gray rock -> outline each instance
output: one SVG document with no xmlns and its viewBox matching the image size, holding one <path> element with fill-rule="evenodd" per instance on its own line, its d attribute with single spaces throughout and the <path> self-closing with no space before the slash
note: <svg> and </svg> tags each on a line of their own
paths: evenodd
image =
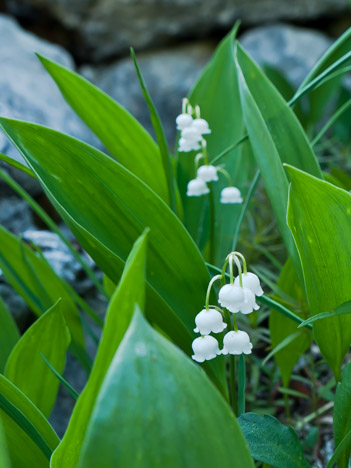
<svg viewBox="0 0 351 468">
<path fill-rule="evenodd" d="M 296 89 L 299 86 L 316 62 L 331 44 L 332 40 L 323 33 L 313 30 L 291 26 L 286 24 L 276 24 L 252 29 L 242 35 L 239 39 L 241 44 L 244 48 L 258 64 L 262 65 L 266 64 L 279 70 Z"/>
<path fill-rule="evenodd" d="M 33 219 L 31 211 L 27 203 L 23 200 L 16 197 L 11 197 L 9 198 L 0 199 L 0 225 L 6 228 L 16 235 L 21 234 L 25 230 L 33 226 Z"/>
<path fill-rule="evenodd" d="M 29 309 L 25 302 L 22 298 L 6 281 L 2 274 L 2 272 L 0 269 L 0 296 L 9 310 L 13 316 L 20 330 L 24 332 L 30 323 L 32 319 L 33 315 Z"/>
<path fill-rule="evenodd" d="M 95 141 L 90 132 L 67 105 L 53 81 L 41 65 L 34 52 L 37 52 L 73 69 L 73 61 L 70 55 L 62 48 L 40 39 L 29 33 L 22 30 L 14 20 L 4 15 L 0 15 L 0 42 L 7 45 L 0 48 L 0 61 L 1 65 L 0 82 L 0 116 L 35 122 L 75 136 L 89 142 Z M 40 190 L 39 185 L 35 180 L 20 171 L 9 168 L 8 171 L 29 191 L 33 194 L 37 194 Z M 0 133 L 0 151 L 23 162 L 17 151 L 2 133 Z M 4 196 L 7 191 L 7 186 L 0 180 L 0 196 Z"/>
<path fill-rule="evenodd" d="M 93 285 L 90 279 L 86 275 L 80 264 L 74 257 L 64 242 L 60 239 L 58 235 L 50 231 L 30 229 L 25 231 L 24 231 L 22 236 L 24 241 L 33 243 L 40 248 L 45 258 L 50 264 L 59 277 L 63 278 L 79 295 L 83 295 L 93 288 Z M 84 252 L 80 252 L 87 264 L 94 268 L 95 264 L 91 258 Z"/>
<path fill-rule="evenodd" d="M 138 61 L 146 83 L 164 124 L 167 137 L 170 142 L 174 144 L 175 130 L 175 117 L 180 113 L 182 98 L 186 95 L 214 51 L 215 44 L 211 42 L 201 42 L 190 45 L 185 45 L 175 48 L 160 50 L 137 55 Z M 127 109 L 153 134 L 152 127 L 147 106 L 143 97 L 132 60 L 128 58 L 118 61 L 112 65 L 96 67 L 87 66 L 81 68 L 80 72 L 86 77 L 114 98 Z"/>
<path fill-rule="evenodd" d="M 127 52 L 130 45 L 138 49 L 165 45 L 175 38 L 202 38 L 215 31 L 229 29 L 236 19 L 241 19 L 244 25 L 283 20 L 297 20 L 306 21 L 325 15 L 336 16 L 349 11 L 349 0 L 239 0 L 74 0 L 7 0 L 8 10 L 18 15 L 27 14 L 28 7 L 32 7 L 33 15 L 39 18 L 46 14 L 60 23 L 74 35 L 74 53 L 82 58 L 95 61 Z"/>
</svg>

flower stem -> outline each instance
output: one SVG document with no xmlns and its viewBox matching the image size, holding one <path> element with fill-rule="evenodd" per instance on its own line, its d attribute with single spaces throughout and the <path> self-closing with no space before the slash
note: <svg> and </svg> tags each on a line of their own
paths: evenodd
<svg viewBox="0 0 351 468">
<path fill-rule="evenodd" d="M 245 396 L 246 376 L 246 372 L 245 359 L 244 354 L 241 354 L 239 358 L 238 373 L 238 416 L 241 416 L 244 412 L 245 414 Z"/>
<path fill-rule="evenodd" d="M 211 289 L 214 282 L 222 277 L 222 275 L 215 275 L 210 281 L 207 289 L 206 298 L 205 306 L 206 310 L 209 310 L 209 301 Z"/>
<path fill-rule="evenodd" d="M 217 172 L 221 172 L 225 177 L 227 181 L 229 187 L 233 186 L 233 184 L 231 178 L 229 174 L 226 170 L 221 167 L 218 166 L 217 168 Z"/>
</svg>

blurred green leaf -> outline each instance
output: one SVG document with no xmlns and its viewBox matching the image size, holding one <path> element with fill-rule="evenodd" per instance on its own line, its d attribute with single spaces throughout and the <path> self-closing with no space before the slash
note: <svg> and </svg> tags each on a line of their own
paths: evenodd
<svg viewBox="0 0 351 468">
<path fill-rule="evenodd" d="M 98 394 L 112 359 L 129 325 L 136 303 L 141 307 L 144 307 L 145 281 L 145 268 L 148 231 L 145 231 L 143 235 L 136 241 L 127 260 L 123 275 L 112 297 L 108 308 L 103 332 L 97 352 L 93 367 L 86 385 L 76 404 L 67 429 L 65 436 L 53 455 L 51 462 L 51 468 L 66 466 L 77 466 L 81 446 L 93 408 L 95 404 Z"/>
<path fill-rule="evenodd" d="M 306 328 L 303 333 L 274 355 L 275 360 L 279 368 L 284 387 L 288 387 L 291 376 L 294 366 L 309 346 L 311 341 L 311 334 Z M 296 302 L 295 312 L 302 319 L 306 318 L 307 312 L 307 300 L 302 286 L 299 281 L 292 263 L 290 259 L 288 259 L 279 278 L 278 287 L 291 296 Z M 269 324 L 272 347 L 275 348 L 287 338 L 297 331 L 298 325 L 288 318 L 271 308 L 270 315 Z M 278 296 L 274 296 L 275 300 L 279 300 Z"/>
<path fill-rule="evenodd" d="M 351 194 L 327 182 L 318 179 L 290 166 L 286 166 L 291 182 L 289 197 L 288 218 L 288 224 L 294 237 L 300 255 L 304 276 L 306 293 L 312 315 L 327 311 L 332 311 L 345 302 L 351 300 L 351 270 L 350 266 L 351 250 Z M 314 335 L 323 355 L 331 367 L 337 380 L 340 380 L 340 368 L 351 342 L 351 315 L 337 315 L 327 319 L 315 321 L 313 325 Z"/>
<path fill-rule="evenodd" d="M 151 137 L 132 115 L 105 93 L 74 72 L 38 54 L 39 59 L 56 83 L 67 102 L 77 114 L 98 137 L 114 158 L 143 181 L 155 192 L 168 203 L 168 194 L 166 178 L 159 149 Z"/>
<path fill-rule="evenodd" d="M 351 429 L 351 363 L 349 362 L 345 367 L 342 373 L 342 380 L 337 385 L 334 403 L 333 422 L 334 430 L 335 448 L 339 445 Z M 351 442 L 350 439 L 339 456 L 338 464 L 338 468 L 348 468 L 351 449 Z"/>
<path fill-rule="evenodd" d="M 6 440 L 5 435 L 3 428 L 1 418 L 0 421 L 0 467 L 3 468 L 11 468 L 11 464 L 10 459 L 8 453 Z"/>
<path fill-rule="evenodd" d="M 302 446 L 294 430 L 291 426 L 286 427 L 273 417 L 268 415 L 263 417 L 253 413 L 246 413 L 239 418 L 238 421 L 243 432 L 250 449 L 250 452 L 255 460 L 261 461 L 267 463 L 275 468 L 309 468 L 310 466 L 304 457 Z"/>
<path fill-rule="evenodd" d="M 10 312 L 7 308 L 0 296 L 0 325 L 1 323 L 0 332 L 0 372 L 3 372 L 4 367 L 8 357 L 15 344 L 19 340 L 20 336 L 16 323 L 13 318 Z"/>
<path fill-rule="evenodd" d="M 75 344 L 74 345 L 78 353 L 78 348 L 84 349 L 84 338 L 80 319 L 78 311 L 63 282 L 46 262 L 40 258 L 27 246 L 20 240 L 4 228 L 0 226 L 0 267 L 5 277 L 12 286 L 24 299 L 33 312 L 38 316 L 42 314 L 61 298 L 61 308 Z"/>
<path fill-rule="evenodd" d="M 95 467 L 121 466 L 146 467 L 166 466 L 169 468 L 185 466 L 250 468 L 254 465 L 236 420 L 229 407 L 201 370 L 177 348 L 149 326 L 137 307 L 137 309 L 130 326 L 112 361 L 101 388 L 84 440 L 78 466 L 86 468 Z"/>
<path fill-rule="evenodd" d="M 59 439 L 49 423 L 42 414 L 28 398 L 13 384 L 0 374 L 0 415 L 6 439 L 8 451 L 12 468 L 48 468 L 51 454 L 59 442 Z"/>
<path fill-rule="evenodd" d="M 4 375 L 14 384 L 40 409 L 44 416 L 49 417 L 56 400 L 60 382 L 48 367 L 41 357 L 41 352 L 57 370 L 60 374 L 64 370 L 66 359 L 66 352 L 70 342 L 70 335 L 62 314 L 59 300 L 46 312 L 29 328 L 18 342 L 12 351 L 8 359 Z"/>
<path fill-rule="evenodd" d="M 169 207 L 140 180 L 118 163 L 98 150 L 71 137 L 38 125 L 1 118 L 1 125 L 36 173 L 48 196 L 82 245 L 114 283 L 118 283 L 126 259 L 135 239 L 141 234 L 146 227 L 151 227 L 148 269 L 147 313 L 151 322 L 155 322 L 172 339 L 189 354 L 193 337 L 194 317 L 203 306 L 209 277 L 203 258 L 182 224 Z M 219 360 L 207 364 L 206 368 L 218 385 L 224 387 L 224 374 L 223 361 Z"/>
</svg>

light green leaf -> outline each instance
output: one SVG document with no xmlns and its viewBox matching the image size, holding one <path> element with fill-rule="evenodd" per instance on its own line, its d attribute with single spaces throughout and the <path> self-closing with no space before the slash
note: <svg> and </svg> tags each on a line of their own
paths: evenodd
<svg viewBox="0 0 351 468">
<path fill-rule="evenodd" d="M 284 386 L 288 387 L 292 371 L 297 362 L 309 346 L 311 341 L 311 334 L 306 327 L 302 334 L 295 338 L 294 341 L 286 346 L 274 355 L 275 360 L 279 368 Z M 294 308 L 298 316 L 302 319 L 306 318 L 308 312 L 307 301 L 303 288 L 299 281 L 292 263 L 290 259 L 288 259 L 279 278 L 278 287 L 290 296 L 294 298 L 296 304 Z M 298 325 L 288 318 L 271 308 L 270 315 L 269 324 L 272 347 L 275 348 L 287 338 L 297 331 Z M 280 299 L 275 296 L 276 301 Z"/>
<path fill-rule="evenodd" d="M 58 437 L 48 422 L 42 414 L 28 398 L 15 386 L 3 376 L 0 373 L 0 415 L 6 439 L 8 451 L 12 468 L 48 468 L 51 454 L 59 442 Z"/>
<path fill-rule="evenodd" d="M 342 380 L 337 385 L 334 403 L 333 421 L 334 429 L 335 448 L 339 445 L 351 429 L 351 363 L 348 363 L 345 367 L 342 373 Z M 338 468 L 348 468 L 348 464 L 351 450 L 351 441 L 349 441 L 344 448 L 339 456 Z"/>
<path fill-rule="evenodd" d="M 151 227 L 148 269 L 147 316 L 190 354 L 193 335 L 194 317 L 203 306 L 209 277 L 203 258 L 182 224 L 169 207 L 140 180 L 118 163 L 94 148 L 71 137 L 38 125 L 0 118 L 2 126 L 36 173 L 40 182 L 56 208 L 72 230 L 76 237 L 114 283 L 119 281 L 124 262 L 128 255 L 134 241 L 146 227 Z M 218 384 L 224 386 L 223 362 L 217 360 L 206 367 Z"/>
<path fill-rule="evenodd" d="M 5 376 L 14 384 L 39 408 L 44 415 L 48 418 L 55 403 L 60 382 L 52 372 L 41 357 L 41 352 L 46 357 L 59 373 L 63 372 L 65 366 L 66 356 L 66 352 L 70 342 L 70 335 L 62 314 L 60 301 L 53 306 L 38 319 L 34 323 L 25 333 L 17 343 L 10 355 L 6 365 Z"/>
<path fill-rule="evenodd" d="M 336 308 L 337 309 L 333 312 L 323 312 L 319 314 L 313 316 L 302 322 L 298 327 L 298 328 L 303 327 L 316 321 L 335 316 L 340 315 L 346 315 L 351 314 L 351 301 L 349 301 Z"/>
<path fill-rule="evenodd" d="M 83 349 L 84 345 L 84 338 L 78 311 L 63 282 L 46 262 L 40 258 L 27 246 L 4 228 L 0 226 L 0 266 L 4 275 L 8 281 L 19 294 L 23 297 L 27 304 L 38 317 L 52 306 L 60 297 L 62 301 L 61 306 L 67 324 L 70 330 L 75 346 Z"/>
<path fill-rule="evenodd" d="M 99 393 L 83 444 L 78 466 L 86 468 L 120 466 L 146 467 L 166 466 L 170 468 L 201 466 L 205 468 L 219 466 L 224 467 L 248 468 L 254 466 L 249 452 L 235 418 L 228 405 L 201 370 L 177 348 L 149 326 L 137 308 L 129 329 L 113 359 Z"/>
<path fill-rule="evenodd" d="M 274 417 L 267 415 L 263 417 L 253 413 L 246 413 L 239 418 L 238 421 L 248 444 L 252 455 L 255 460 L 261 461 L 267 463 L 275 468 L 309 468 L 310 466 L 304 457 L 302 445 L 299 441 L 295 431 L 291 426 L 287 427 L 283 425 Z"/>
<path fill-rule="evenodd" d="M 151 137 L 132 115 L 105 93 L 74 72 L 38 54 L 39 59 L 56 83 L 67 102 L 77 114 L 99 138 L 111 154 L 126 168 L 132 172 L 143 181 L 164 200 L 168 201 L 168 193 L 166 179 L 159 149 Z"/>
<path fill-rule="evenodd" d="M 6 441 L 5 434 L 3 430 L 2 422 L 0 418 L 0 467 L 3 468 L 11 468 L 10 458 L 9 458 Z"/>
<path fill-rule="evenodd" d="M 307 297 L 312 315 L 335 309 L 342 304 L 351 300 L 351 270 L 350 266 L 351 250 L 351 194 L 327 182 L 319 180 L 291 166 L 286 166 L 291 182 L 288 212 L 288 224 L 294 237 L 301 260 Z M 351 315 L 339 315 L 322 320 L 315 321 L 313 325 L 314 335 L 323 355 L 331 367 L 337 380 L 340 380 L 340 368 L 351 341 Z"/>
<path fill-rule="evenodd" d="M 0 372 L 3 372 L 4 367 L 8 357 L 11 351 L 18 340 L 20 336 L 17 326 L 10 312 L 7 308 L 0 296 L 0 355 Z"/>
</svg>

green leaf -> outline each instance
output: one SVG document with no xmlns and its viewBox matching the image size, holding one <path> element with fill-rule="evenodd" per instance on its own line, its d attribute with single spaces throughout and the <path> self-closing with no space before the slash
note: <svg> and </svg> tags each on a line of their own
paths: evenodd
<svg viewBox="0 0 351 468">
<path fill-rule="evenodd" d="M 9 458 L 6 441 L 2 423 L 0 418 L 0 467 L 3 468 L 11 468 L 10 458 Z"/>
<path fill-rule="evenodd" d="M 294 237 L 301 260 L 307 297 L 312 315 L 335 309 L 342 304 L 351 300 L 351 270 L 349 262 L 351 255 L 351 231 L 350 227 L 351 209 L 351 194 L 327 182 L 319 180 L 291 166 L 286 166 L 291 180 L 288 213 L 288 224 Z M 322 320 L 315 321 L 313 325 L 314 335 L 323 355 L 331 367 L 337 380 L 340 380 L 340 368 L 351 341 L 351 315 L 339 315 Z"/>
<path fill-rule="evenodd" d="M 49 361 L 61 374 L 64 370 L 66 358 L 66 352 L 70 342 L 70 335 L 62 314 L 60 301 L 59 301 L 46 312 L 29 328 L 18 342 L 12 351 L 8 359 L 4 375 L 14 384 L 40 409 L 44 416 L 49 417 L 56 400 L 60 382 L 48 367 L 41 357 L 41 352 Z"/>
<path fill-rule="evenodd" d="M 261 461 L 267 463 L 275 468 L 308 468 L 310 466 L 304 457 L 302 446 L 294 430 L 291 426 L 287 427 L 283 425 L 274 417 L 267 415 L 263 417 L 253 413 L 246 413 L 239 418 L 238 421 L 243 432 L 250 449 L 250 452 L 255 460 Z"/>
<path fill-rule="evenodd" d="M 147 314 L 151 322 L 155 322 L 172 339 L 187 352 L 191 353 L 191 342 L 193 338 L 194 317 L 203 306 L 209 277 L 203 258 L 185 228 L 168 206 L 139 179 L 103 153 L 71 137 L 38 125 L 0 118 L 2 126 L 36 173 L 48 196 L 82 245 L 113 282 L 117 283 L 133 242 L 147 227 L 151 227 L 148 269 Z M 209 362 L 206 368 L 218 384 L 224 386 L 223 361 Z"/>
<path fill-rule="evenodd" d="M 64 316 L 76 346 L 83 349 L 84 345 L 84 338 L 78 311 L 72 299 L 67 291 L 64 283 L 44 260 L 40 258 L 27 246 L 4 228 L 0 226 L 0 267 L 5 277 L 12 286 L 24 299 L 33 312 L 38 316 L 42 314 L 61 298 L 61 305 Z"/>
<path fill-rule="evenodd" d="M 239 27 L 238 22 L 232 30 L 220 43 L 213 57 L 202 73 L 189 95 L 189 99 L 192 104 L 200 106 L 201 114 L 209 123 L 212 133 L 206 137 L 208 151 L 210 160 L 214 159 L 221 153 L 241 138 L 244 132 L 237 80 L 237 74 L 234 64 L 233 50 L 235 38 Z M 178 173 L 180 190 L 183 198 L 185 223 L 190 233 L 200 246 L 206 246 L 210 235 L 208 225 L 209 202 L 207 196 L 200 199 L 185 197 L 186 185 L 195 176 L 194 163 L 194 157 L 187 153 L 178 153 L 179 161 Z M 212 184 L 214 211 L 216 229 L 211 240 L 211 250 L 208 256 L 209 262 L 220 266 L 230 250 L 237 221 L 240 215 L 240 205 L 224 205 L 220 203 L 220 191 L 228 182 L 220 175 L 220 181 Z M 248 143 L 231 150 L 220 162 L 225 164 L 235 186 L 239 187 L 245 196 L 255 172 Z"/>
<path fill-rule="evenodd" d="M 295 338 L 295 340 L 273 355 L 279 368 L 284 386 L 288 387 L 291 376 L 294 366 L 309 346 L 311 341 L 311 334 L 306 328 L 302 334 Z M 302 319 L 306 318 L 308 310 L 306 297 L 302 286 L 299 281 L 292 263 L 289 258 L 283 269 L 278 281 L 278 287 L 290 296 L 296 301 L 294 308 L 298 316 Z M 297 331 L 298 325 L 288 318 L 271 308 L 270 315 L 269 324 L 272 347 L 275 349 L 289 336 L 294 335 Z M 276 301 L 280 299 L 275 296 Z"/>
<path fill-rule="evenodd" d="M 59 442 L 58 437 L 48 422 L 42 414 L 28 398 L 15 386 L 3 376 L 0 374 L 0 417 L 5 435 L 12 468 L 48 468 L 51 454 Z"/>
<path fill-rule="evenodd" d="M 84 440 L 78 466 L 86 468 L 95 467 L 121 466 L 145 467 L 166 466 L 170 468 L 182 466 L 223 467 L 249 468 L 254 466 L 249 452 L 235 418 L 228 405 L 199 368 L 170 342 L 149 326 L 137 308 L 130 327 L 114 357 L 102 385 Z"/>
<path fill-rule="evenodd" d="M 333 312 L 324 312 L 313 316 L 302 322 L 298 327 L 298 328 L 303 327 L 316 321 L 335 316 L 340 315 L 346 315 L 351 314 L 351 301 L 347 301 L 347 302 L 336 308 L 337 309 Z"/>
<path fill-rule="evenodd" d="M 9 310 L 8 310 L 0 296 L 0 355 L 0 372 L 3 372 L 4 367 L 8 357 L 15 344 L 19 340 L 20 336 L 17 326 Z"/>
<path fill-rule="evenodd" d="M 146 231 L 135 243 L 125 265 L 122 277 L 112 297 L 107 311 L 104 328 L 92 370 L 87 383 L 77 402 L 72 415 L 64 438 L 52 457 L 51 467 L 77 466 L 81 446 L 94 405 L 101 386 L 112 359 L 129 325 L 136 303 L 143 307 L 144 301 L 145 266 L 148 231 Z"/>
<path fill-rule="evenodd" d="M 335 62 L 351 50 L 351 28 L 349 28 L 322 56 L 308 75 L 299 88 L 300 90 Z M 340 85 L 342 79 L 341 75 L 337 78 L 333 79 L 316 89 L 312 91 L 309 95 L 310 112 L 309 119 L 312 123 L 316 123 L 322 116 L 326 104 L 335 92 L 336 88 Z"/>
<path fill-rule="evenodd" d="M 351 429 L 351 363 L 348 363 L 345 367 L 342 373 L 342 380 L 337 385 L 334 403 L 333 421 L 334 429 L 335 448 L 339 445 Z M 348 468 L 348 464 L 351 450 L 351 441 L 349 441 L 344 448 L 339 456 L 338 468 Z"/>
<path fill-rule="evenodd" d="M 56 83 L 67 102 L 77 114 L 98 137 L 111 154 L 115 158 L 126 168 L 132 172 L 143 181 L 164 200 L 168 201 L 168 193 L 166 179 L 159 150 L 152 138 L 131 114 L 105 93 L 74 72 L 38 54 L 39 59 Z"/>
</svg>

